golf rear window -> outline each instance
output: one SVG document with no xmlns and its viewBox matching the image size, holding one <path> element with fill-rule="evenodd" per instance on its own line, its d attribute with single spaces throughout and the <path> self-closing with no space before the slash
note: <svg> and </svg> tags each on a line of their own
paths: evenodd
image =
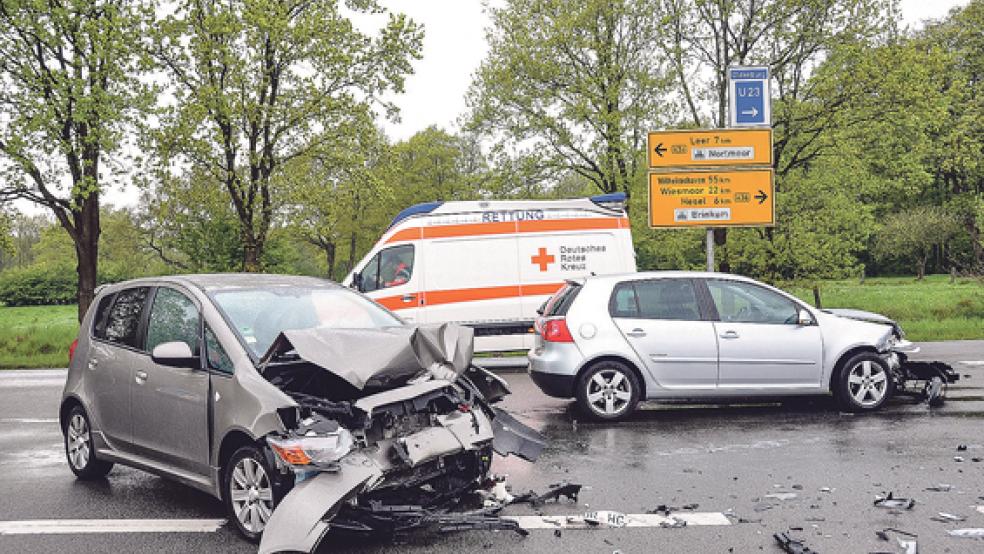
<svg viewBox="0 0 984 554">
<path fill-rule="evenodd" d="M 548 301 L 542 314 L 547 317 L 556 316 L 565 316 L 571 305 L 582 287 L 578 284 L 569 282 L 552 297 Z"/>
</svg>

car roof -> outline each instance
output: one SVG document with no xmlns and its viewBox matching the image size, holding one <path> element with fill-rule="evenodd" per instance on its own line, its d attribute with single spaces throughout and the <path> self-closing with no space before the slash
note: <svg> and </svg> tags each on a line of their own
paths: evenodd
<svg viewBox="0 0 984 554">
<path fill-rule="evenodd" d="M 669 278 L 697 278 L 710 279 L 714 278 L 750 282 L 756 282 L 752 279 L 744 276 L 734 274 L 717 272 L 697 271 L 671 271 L 649 271 L 626 273 L 600 275 L 583 278 L 584 281 L 601 282 L 619 282 L 628 279 L 646 279 Z"/>
<path fill-rule="evenodd" d="M 288 286 L 330 288 L 342 288 L 338 284 L 326 279 L 308 276 L 254 273 L 218 273 L 214 274 L 196 274 L 170 275 L 135 279 L 112 284 L 106 287 L 114 290 L 131 286 L 171 283 L 194 287 L 206 291 L 226 289 L 275 287 Z"/>
</svg>

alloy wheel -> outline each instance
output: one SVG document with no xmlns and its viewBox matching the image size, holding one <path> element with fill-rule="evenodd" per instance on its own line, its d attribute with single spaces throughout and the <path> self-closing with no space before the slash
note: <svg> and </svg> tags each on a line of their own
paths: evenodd
<svg viewBox="0 0 984 554">
<path fill-rule="evenodd" d="M 256 460 L 250 457 L 245 457 L 240 460 L 233 469 L 230 481 L 230 497 L 235 514 L 243 528 L 252 533 L 261 533 L 270 517 L 274 508 L 273 492 L 270 480 L 264 467 Z"/>
<path fill-rule="evenodd" d="M 81 414 L 76 413 L 70 420 L 68 428 L 67 444 L 69 460 L 74 468 L 81 471 L 85 469 L 89 462 L 90 454 L 90 434 L 87 422 Z"/>
<path fill-rule="evenodd" d="M 616 415 L 627 409 L 632 397 L 632 384 L 621 371 L 614 369 L 603 369 L 595 374 L 588 383 L 586 399 L 598 413 L 610 416 Z"/>
<path fill-rule="evenodd" d="M 888 375 L 884 368 L 879 364 L 869 360 L 865 360 L 853 366 L 848 374 L 848 390 L 853 399 L 862 407 L 874 406 L 880 403 L 885 395 L 888 388 Z"/>
</svg>

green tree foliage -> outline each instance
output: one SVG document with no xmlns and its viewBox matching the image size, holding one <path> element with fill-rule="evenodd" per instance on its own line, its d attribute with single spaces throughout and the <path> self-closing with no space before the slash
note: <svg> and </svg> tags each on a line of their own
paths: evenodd
<svg viewBox="0 0 984 554">
<path fill-rule="evenodd" d="M 80 319 L 91 301 L 96 284 L 100 227 L 100 194 L 117 168 L 111 166 L 123 142 L 125 130 L 150 99 L 139 80 L 141 55 L 138 37 L 144 36 L 151 11 L 145 2 L 129 0 L 70 0 L 54 3 L 42 0 L 4 0 L 0 5 L 0 122 L 0 165 L 0 198 L 24 198 L 50 209 L 73 243 L 76 256 L 77 290 Z"/>
<path fill-rule="evenodd" d="M 492 27 L 487 34 L 491 51 L 478 69 L 468 96 L 471 129 L 504 139 L 506 154 L 520 157 L 537 176 L 556 179 L 559 174 L 572 172 L 593 183 L 601 192 L 632 192 L 640 178 L 641 155 L 647 131 L 671 120 L 664 98 L 668 88 L 663 58 L 657 54 L 662 17 L 661 4 L 639 0 L 508 0 L 503 7 L 491 8 Z"/>
<path fill-rule="evenodd" d="M 906 211 L 886 217 L 883 227 L 878 233 L 873 252 L 877 258 L 889 260 L 900 259 L 914 262 L 918 279 L 924 278 L 926 265 L 936 248 L 940 248 L 959 231 L 960 225 L 957 219 L 938 206 L 909 207 Z"/>
<path fill-rule="evenodd" d="M 159 22 L 153 53 L 174 85 L 175 101 L 161 110 L 162 127 L 156 141 L 162 174 L 178 171 L 190 163 L 228 194 L 238 221 L 245 270 L 259 271 L 267 236 L 283 201 L 281 188 L 286 164 L 346 138 L 363 127 L 375 104 L 390 112 L 394 107 L 382 99 L 386 93 L 401 91 L 412 60 L 419 57 L 422 38 L 420 27 L 402 15 L 393 15 L 376 35 L 365 34 L 352 24 L 339 0 L 237 0 L 219 3 L 202 0 L 180 0 L 172 13 Z M 374 0 L 347 1 L 345 8 L 359 12 L 382 12 Z"/>
</svg>

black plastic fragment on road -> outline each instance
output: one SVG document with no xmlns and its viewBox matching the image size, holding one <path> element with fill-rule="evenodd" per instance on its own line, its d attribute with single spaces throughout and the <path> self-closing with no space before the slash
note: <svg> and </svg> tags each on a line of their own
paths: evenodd
<svg viewBox="0 0 984 554">
<path fill-rule="evenodd" d="M 789 554 L 818 554 L 817 552 L 809 547 L 801 540 L 792 538 L 785 532 L 775 533 L 773 536 L 780 547 Z"/>
<path fill-rule="evenodd" d="M 583 486 L 581 484 L 565 483 L 552 484 L 547 491 L 541 494 L 531 491 L 515 497 L 510 504 L 523 503 L 528 503 L 535 507 L 540 506 L 551 500 L 559 502 L 561 497 L 565 497 L 574 503 L 578 503 L 578 496 Z"/>
</svg>

